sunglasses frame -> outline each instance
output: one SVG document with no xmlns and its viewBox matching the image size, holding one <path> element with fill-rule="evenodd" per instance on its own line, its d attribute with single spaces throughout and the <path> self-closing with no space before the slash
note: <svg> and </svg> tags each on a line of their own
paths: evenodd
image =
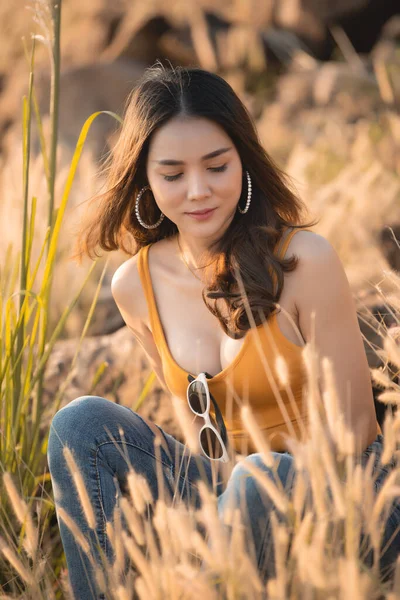
<svg viewBox="0 0 400 600">
<path fill-rule="evenodd" d="M 225 462 L 229 462 L 229 458 L 226 447 L 219 432 L 213 425 L 209 417 L 211 403 L 209 390 L 206 375 L 203 371 L 192 381 L 188 385 L 186 394 L 189 407 L 194 414 L 203 418 L 205 423 L 199 432 L 199 441 L 200 447 L 204 455 L 210 460 Z M 193 410 L 193 409 L 189 400 L 189 395 L 190 387 L 198 381 L 205 386 L 207 403 L 205 412 L 201 414 Z M 204 429 L 209 428 L 215 433 L 224 453 L 218 458 L 211 458 L 205 451 L 201 442 L 201 435 Z"/>
</svg>

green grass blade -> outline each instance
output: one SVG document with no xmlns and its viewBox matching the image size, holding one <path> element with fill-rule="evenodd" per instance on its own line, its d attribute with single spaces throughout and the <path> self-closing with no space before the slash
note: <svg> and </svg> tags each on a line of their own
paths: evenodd
<svg viewBox="0 0 400 600">
<path fill-rule="evenodd" d="M 91 266 L 87 275 L 83 283 L 71 303 L 67 306 L 62 315 L 47 345 L 45 352 L 41 356 L 36 371 L 32 377 L 31 384 L 29 388 L 29 394 L 32 392 L 33 388 L 41 373 L 45 367 L 54 345 L 58 338 L 65 324 L 66 320 L 76 304 L 92 272 L 96 264 L 96 260 Z"/>
<path fill-rule="evenodd" d="M 92 114 L 85 122 L 81 130 L 74 153 L 60 204 L 51 237 L 49 251 L 46 263 L 46 268 L 44 276 L 45 287 L 41 293 L 44 294 L 47 286 L 51 280 L 52 273 L 55 261 L 56 250 L 62 222 L 70 193 L 82 151 L 85 142 L 91 126 L 94 120 L 101 114 L 108 114 L 112 116 L 116 119 L 121 122 L 121 117 L 110 111 L 99 111 Z"/>
<path fill-rule="evenodd" d="M 76 350 L 72 360 L 69 372 L 59 389 L 55 398 L 53 406 L 54 411 L 58 410 L 63 395 L 66 388 L 69 384 L 73 376 L 73 371 L 84 338 L 91 321 L 101 288 L 102 283 L 110 260 L 108 257 L 103 268 L 89 311 L 84 325 L 83 330 L 76 348 Z"/>
</svg>

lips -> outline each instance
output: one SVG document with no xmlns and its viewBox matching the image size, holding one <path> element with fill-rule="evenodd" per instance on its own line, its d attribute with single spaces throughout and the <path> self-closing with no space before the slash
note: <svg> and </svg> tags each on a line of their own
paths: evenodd
<svg viewBox="0 0 400 600">
<path fill-rule="evenodd" d="M 205 209 L 201 211 L 195 211 L 187 213 L 188 214 L 205 214 L 212 211 L 213 209 L 214 211 L 213 207 L 212 209 Z"/>
</svg>

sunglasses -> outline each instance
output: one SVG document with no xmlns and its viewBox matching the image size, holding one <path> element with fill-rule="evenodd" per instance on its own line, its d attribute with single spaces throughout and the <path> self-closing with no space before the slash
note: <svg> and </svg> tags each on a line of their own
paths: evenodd
<svg viewBox="0 0 400 600">
<path fill-rule="evenodd" d="M 189 384 L 187 390 L 187 399 L 189 406 L 193 413 L 203 418 L 205 422 L 199 433 L 200 446 L 204 454 L 211 460 L 218 460 L 224 462 L 228 462 L 229 458 L 227 450 L 228 444 L 226 428 L 218 405 L 209 390 L 207 379 L 212 377 L 208 373 L 202 372 L 195 378 L 189 374 L 188 377 Z M 212 423 L 210 417 L 210 409 L 211 401 L 213 402 L 216 414 L 218 424 L 221 431 L 221 435 Z"/>
</svg>

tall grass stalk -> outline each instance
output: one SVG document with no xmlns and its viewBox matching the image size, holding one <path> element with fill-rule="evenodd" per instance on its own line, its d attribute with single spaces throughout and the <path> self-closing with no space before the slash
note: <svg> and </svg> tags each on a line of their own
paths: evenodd
<svg viewBox="0 0 400 600">
<path fill-rule="evenodd" d="M 59 237 L 71 189 L 84 144 L 94 119 L 105 111 L 96 112 L 87 119 L 78 139 L 59 208 L 54 210 L 58 135 L 61 1 L 40 0 L 38 6 L 51 5 L 51 131 L 48 151 L 35 94 L 34 79 L 35 37 L 28 62 L 30 67 L 28 96 L 23 98 L 23 193 L 22 252 L 15 258 L 10 245 L 0 267 L 0 317 L 1 321 L 0 388 L 0 458 L 4 487 L 0 492 L 1 519 L 0 553 L 4 562 L 0 566 L 1 598 L 18 597 L 48 598 L 54 598 L 53 589 L 48 580 L 59 568 L 59 538 L 51 538 L 49 518 L 42 509 L 55 507 L 47 498 L 37 496 L 38 490 L 45 492 L 47 435 L 43 435 L 42 424 L 45 407 L 52 414 L 58 410 L 94 310 L 107 264 L 100 278 L 69 372 L 49 407 L 43 406 L 43 381 L 47 361 L 96 264 L 92 265 L 80 290 L 65 309 L 53 331 L 48 331 L 48 315 Z M 363 471 L 353 464 L 354 445 L 334 402 L 337 397 L 329 363 L 323 365 L 328 388 L 319 394 L 313 353 L 310 346 L 304 353 L 309 381 L 307 402 L 312 424 L 308 444 L 293 441 L 292 447 L 298 474 L 291 499 L 285 497 L 279 482 L 263 481 L 261 471 L 250 466 L 249 470 L 265 493 L 287 519 L 287 523 L 279 525 L 273 513 L 271 517 L 277 574 L 276 579 L 268 582 L 269 598 L 378 598 L 386 591 L 376 578 L 378 551 L 371 571 L 366 572 L 359 560 L 356 541 L 360 522 L 369 528 L 372 547 L 378 550 L 384 520 L 390 500 L 399 495 L 399 468 L 390 476 L 376 500 L 373 495 L 372 460 Z M 154 508 L 154 524 L 161 548 L 159 552 L 147 518 L 152 499 L 145 481 L 131 469 L 127 478 L 129 497 L 121 497 L 120 508 L 127 521 L 128 531 L 121 531 L 120 512 L 115 510 L 115 522 L 106 526 L 118 558 L 115 567 L 97 567 L 96 580 L 110 598 L 130 598 L 134 588 L 140 598 L 158 597 L 181 598 L 217 598 L 215 584 L 219 583 L 227 598 L 259 599 L 263 588 L 256 567 L 244 550 L 246 534 L 237 509 L 220 520 L 215 499 L 200 481 L 199 488 L 204 504 L 202 510 L 194 513 L 179 501 L 179 489 L 173 495 L 175 505 L 170 507 L 161 496 Z M 48 225 L 36 264 L 31 264 L 37 204 L 41 200 L 33 196 L 29 207 L 29 176 L 31 121 L 33 111 L 36 119 L 48 192 Z M 243 406 L 242 415 L 245 427 L 267 467 L 274 464 L 270 446 L 258 428 L 256 420 L 247 406 Z M 400 418 L 388 414 L 384 429 L 385 444 L 383 462 L 389 462 L 399 443 Z M 384 390 L 380 399 L 399 405 L 399 389 L 380 371 L 375 370 L 375 376 Z M 89 549 L 87 540 L 69 515 L 60 506 L 59 515 L 86 553 Z M 74 464 L 70 461 L 77 488 L 88 521 L 93 527 L 95 519 Z M 196 13 L 190 21 L 193 28 L 197 27 L 195 44 L 205 39 L 203 16 Z M 388 339 L 381 354 L 399 366 L 398 348 Z M 121 567 L 127 556 L 138 573 L 133 586 L 132 570 L 122 586 Z M 40 527 L 50 539 L 44 559 L 38 547 Z M 400 598 L 400 560 L 395 575 L 394 592 L 387 597 L 393 600 Z M 278 361 L 281 385 L 289 389 L 288 374 L 283 361 Z M 207 44 L 198 60 L 212 64 L 213 56 Z M 323 436 L 329 431 L 343 456 L 332 454 L 333 446 Z M 35 285 L 40 265 L 45 260 L 44 275 L 37 292 Z M 284 409 L 278 386 L 270 379 L 277 403 Z M 161 473 L 160 445 L 155 450 L 158 480 Z M 194 527 L 197 520 L 206 530 L 208 543 Z M 104 363 L 95 374 L 92 391 L 105 367 Z M 312 492 L 314 503 L 311 509 L 306 503 L 308 490 Z M 232 538 L 228 541 L 224 525 L 232 527 Z M 147 392 L 147 386 L 134 409 L 139 408 Z M 188 446 L 195 448 L 197 442 L 192 433 Z M 263 360 L 267 376 L 271 378 L 270 366 Z M 60 582 L 68 589 L 64 570 Z M 331 489 L 331 498 L 326 495 L 327 483 Z M 289 532 L 293 535 L 292 545 L 288 546 Z M 117 115 L 108 111 L 109 116 L 121 121 Z M 154 379 L 154 372 L 147 382 L 149 387 Z M 334 185 L 344 185 L 340 177 Z M 190 432 L 190 422 L 182 428 Z M 231 14 L 231 3 L 226 3 Z"/>
<path fill-rule="evenodd" d="M 0 463 L 2 471 L 10 475 L 18 473 L 18 486 L 22 497 L 31 499 L 28 507 L 31 511 L 35 496 L 48 478 L 42 474 L 47 470 L 47 435 L 43 441 L 44 392 L 43 385 L 46 366 L 55 344 L 62 333 L 68 318 L 75 306 L 97 263 L 93 262 L 81 287 L 66 307 L 53 331 L 47 330 L 53 274 L 57 259 L 58 241 L 71 190 L 81 155 L 93 121 L 104 112 L 121 123 L 121 117 L 109 111 L 99 111 L 89 116 L 82 128 L 71 162 L 59 207 L 54 210 L 54 193 L 57 174 L 57 156 L 60 59 L 59 51 L 60 35 L 61 1 L 51 3 L 53 16 L 51 66 L 51 114 L 50 153 L 48 149 L 34 90 L 34 65 L 36 37 L 33 36 L 29 62 L 29 83 L 27 96 L 23 97 L 22 131 L 23 181 L 22 251 L 15 257 L 10 244 L 0 270 Z M 33 196 L 29 203 L 29 185 L 32 117 L 35 117 L 40 141 L 48 193 L 48 205 L 49 223 L 36 262 L 32 264 L 32 253 L 38 197 Z M 16 527 L 10 508 L 14 504 L 4 488 L 0 488 L 0 503 L 4 518 L 0 518 L 0 528 L 9 542 L 2 545 L 3 555 L 9 559 Z M 55 413 L 60 404 L 84 337 L 91 321 L 108 263 L 105 264 L 67 379 L 58 391 L 56 401 L 47 408 Z M 0 585 L 10 582 L 8 586 L 12 592 L 18 589 L 17 582 L 6 568 L 0 567 Z M 34 525 L 28 520 L 29 539 L 25 544 L 30 556 L 36 556 L 36 548 L 32 547 Z M 37 283 L 37 275 L 44 260 L 44 277 Z M 42 497 L 39 502 L 44 505 Z"/>
<path fill-rule="evenodd" d="M 52 26 L 51 30 L 52 36 L 51 71 L 50 100 L 50 119 L 51 123 L 50 134 L 49 179 L 48 224 L 48 228 L 52 234 L 54 219 L 54 201 L 57 161 L 58 120 L 59 112 L 59 93 L 61 61 L 60 54 L 60 32 L 62 0 L 51 0 L 51 20 Z M 47 338 L 48 320 L 48 314 L 46 310 L 43 314 L 43 322 L 39 342 L 41 354 L 44 350 Z M 37 393 L 39 397 L 42 397 L 43 391 L 43 386 L 44 370 L 41 370 L 39 376 Z M 46 289 L 45 294 L 45 305 L 49 307 L 51 298 L 51 282 Z M 47 254 L 49 253 L 51 241 L 51 234 L 47 240 Z M 37 412 L 40 405 L 36 402 L 35 408 Z M 34 415 L 37 419 L 38 414 Z"/>
<path fill-rule="evenodd" d="M 31 106 L 33 83 L 33 72 L 35 45 L 35 40 L 33 40 L 30 64 L 29 84 L 28 99 L 23 98 L 23 200 L 24 209 L 23 213 L 22 236 L 22 250 L 20 258 L 20 290 L 25 290 L 27 281 L 27 272 L 28 268 L 27 261 L 28 236 L 27 232 L 28 210 L 29 170 L 31 126 Z M 13 388 L 14 389 L 11 416 L 11 422 L 15 431 L 15 419 L 20 396 L 21 362 L 17 361 L 13 379 L 14 383 Z M 25 314 L 22 310 L 26 300 L 26 296 L 20 294 L 19 305 L 19 312 L 22 318 L 21 326 L 18 330 L 16 353 L 20 356 L 24 345 L 25 321 L 24 323 Z"/>
</svg>

